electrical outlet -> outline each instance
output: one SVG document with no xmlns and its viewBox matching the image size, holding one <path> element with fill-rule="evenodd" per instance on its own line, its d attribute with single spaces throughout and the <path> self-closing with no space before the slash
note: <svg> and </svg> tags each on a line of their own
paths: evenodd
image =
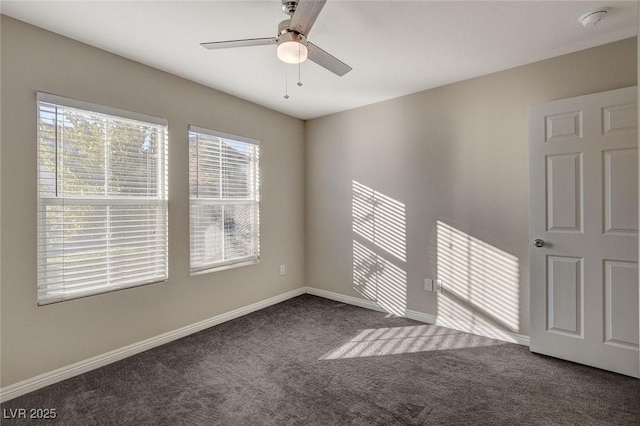
<svg viewBox="0 0 640 426">
<path fill-rule="evenodd" d="M 281 264 L 280 267 L 280 275 L 285 275 L 286 271 L 285 265 L 283 264 Z"/>
<path fill-rule="evenodd" d="M 424 281 L 424 290 L 427 291 L 433 291 L 433 280 L 431 279 L 425 278 Z"/>
<path fill-rule="evenodd" d="M 438 293 L 442 293 L 443 289 L 443 281 L 439 279 L 437 279 L 435 280 L 434 291 Z"/>
</svg>

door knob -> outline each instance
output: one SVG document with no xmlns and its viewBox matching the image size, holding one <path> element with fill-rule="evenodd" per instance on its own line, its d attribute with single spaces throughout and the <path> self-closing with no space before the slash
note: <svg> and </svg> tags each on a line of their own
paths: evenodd
<svg viewBox="0 0 640 426">
<path fill-rule="evenodd" d="M 540 239 L 535 239 L 534 242 L 535 247 L 539 248 L 544 247 L 545 243 L 544 241 Z"/>
</svg>

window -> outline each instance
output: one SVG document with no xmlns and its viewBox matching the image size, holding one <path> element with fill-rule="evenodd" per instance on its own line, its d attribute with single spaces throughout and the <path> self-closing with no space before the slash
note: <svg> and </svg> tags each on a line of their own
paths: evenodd
<svg viewBox="0 0 640 426">
<path fill-rule="evenodd" d="M 38 93 L 38 301 L 40 305 L 166 280 L 168 275 L 167 258 L 167 126 L 165 120 L 94 105 L 43 93 Z"/>
<path fill-rule="evenodd" d="M 259 141 L 225 134 L 191 126 L 189 135 L 190 175 L 190 267 L 192 272 L 234 265 L 258 262 L 259 256 Z"/>
</svg>

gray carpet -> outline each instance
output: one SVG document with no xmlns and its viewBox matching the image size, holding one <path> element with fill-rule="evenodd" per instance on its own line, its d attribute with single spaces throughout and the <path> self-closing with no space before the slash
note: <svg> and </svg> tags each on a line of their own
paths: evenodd
<svg viewBox="0 0 640 426">
<path fill-rule="evenodd" d="M 97 425 L 516 425 L 621 425 L 640 424 L 640 380 L 530 353 L 527 348 L 387 315 L 308 295 L 304 295 L 7 402 L 1 406 L 5 415 L 11 408 L 56 408 L 56 421 L 34 421 L 30 424 Z M 28 422 L 5 419 L 2 424 L 24 424 Z"/>
</svg>

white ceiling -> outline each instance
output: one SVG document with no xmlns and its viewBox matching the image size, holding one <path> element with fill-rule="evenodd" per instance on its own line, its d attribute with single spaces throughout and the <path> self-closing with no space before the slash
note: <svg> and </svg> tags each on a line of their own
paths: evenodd
<svg viewBox="0 0 640 426">
<path fill-rule="evenodd" d="M 2 13 L 77 40 L 302 119 L 313 118 L 451 83 L 637 35 L 637 3 L 633 1 L 351 1 L 329 0 L 310 33 L 309 40 L 353 67 L 353 71 L 340 78 L 309 61 L 300 67 L 303 86 L 298 88 L 298 66 L 284 64 L 276 58 L 274 45 L 210 51 L 199 46 L 200 42 L 276 36 L 277 24 L 288 16 L 280 10 L 280 0 L 244 1 L 1 1 Z M 606 5 L 612 9 L 607 18 L 593 28 L 583 28 L 576 19 L 585 11 Z M 285 100 L 285 72 L 288 76 L 289 99 Z"/>
</svg>

